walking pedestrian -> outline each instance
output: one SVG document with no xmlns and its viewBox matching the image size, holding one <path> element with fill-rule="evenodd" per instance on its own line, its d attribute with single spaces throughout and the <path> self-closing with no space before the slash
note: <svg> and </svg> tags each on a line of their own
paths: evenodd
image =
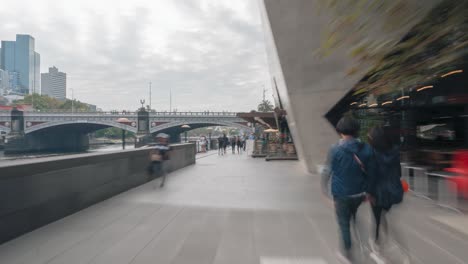
<svg viewBox="0 0 468 264">
<path fill-rule="evenodd" d="M 367 180 L 366 169 L 369 165 L 372 153 L 371 148 L 366 144 L 361 142 L 356 138 L 360 128 L 359 123 L 354 119 L 350 117 L 342 117 L 335 128 L 342 138 L 337 144 L 333 145 L 329 151 L 327 165 L 324 170 L 322 176 L 322 189 L 327 196 L 329 183 L 331 184 L 331 194 L 333 199 L 341 240 L 341 250 L 338 254 L 338 258 L 345 263 L 353 263 L 354 257 L 352 252 L 351 225 L 356 228 L 356 218 L 359 207 L 365 198 L 365 193 L 367 189 Z"/>
<path fill-rule="evenodd" d="M 236 137 L 234 136 L 232 136 L 230 141 L 231 145 L 232 154 L 235 154 L 236 141 Z"/>
<path fill-rule="evenodd" d="M 223 136 L 220 135 L 218 138 L 218 155 L 224 155 L 224 140 Z"/>
<path fill-rule="evenodd" d="M 369 243 L 372 247 L 374 256 L 381 254 L 382 241 L 381 236 L 382 231 L 386 238 L 389 234 L 389 221 L 392 226 L 392 236 L 405 255 L 405 260 L 400 263 L 409 263 L 409 256 L 408 248 L 401 235 L 397 226 L 399 219 L 392 217 L 393 212 L 390 214 L 392 208 L 403 201 L 404 191 L 401 181 L 400 151 L 398 147 L 394 145 L 388 131 L 381 126 L 376 126 L 371 129 L 368 134 L 368 141 L 372 148 L 373 154 L 369 168 L 368 179 L 368 189 L 367 191 L 373 214 L 375 226 L 374 242 Z"/>
<path fill-rule="evenodd" d="M 206 149 L 207 141 L 205 136 L 201 136 L 199 141 L 200 143 L 201 148 L 201 152 L 205 153 L 206 151 Z"/>
<path fill-rule="evenodd" d="M 240 136 L 237 136 L 236 139 L 237 150 L 238 154 L 241 154 L 242 146 L 242 140 Z"/>
<path fill-rule="evenodd" d="M 242 143 L 242 147 L 244 152 L 246 151 L 246 147 L 247 143 L 246 137 L 244 134 L 241 139 Z"/>
<path fill-rule="evenodd" d="M 165 182 L 167 174 L 166 169 L 166 163 L 170 158 L 170 151 L 171 149 L 169 145 L 169 136 L 163 133 L 159 133 L 156 137 L 156 143 L 151 149 L 149 158 L 150 160 L 150 165 L 148 169 L 149 174 L 151 181 L 157 178 L 161 178 L 160 187 L 164 187 Z"/>
<path fill-rule="evenodd" d="M 223 143 L 224 141 L 223 146 L 224 154 L 227 154 L 227 149 L 226 151 L 228 144 L 229 146 L 229 138 L 225 135 L 227 134 L 223 134 Z"/>
</svg>

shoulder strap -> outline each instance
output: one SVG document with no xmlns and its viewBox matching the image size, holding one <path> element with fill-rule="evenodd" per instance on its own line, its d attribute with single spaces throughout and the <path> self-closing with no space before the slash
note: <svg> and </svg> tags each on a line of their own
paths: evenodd
<svg viewBox="0 0 468 264">
<path fill-rule="evenodd" d="M 353 158 L 360 167 L 360 168 L 363 172 L 363 173 L 367 174 L 367 172 L 365 166 L 358 156 L 354 153 L 346 149 L 342 148 L 344 151 L 353 155 Z M 360 142 L 358 151 L 361 151 L 364 146 L 364 143 L 361 143 Z"/>
<path fill-rule="evenodd" d="M 357 162 L 361 169 L 364 173 L 367 173 L 366 170 L 365 166 L 359 158 L 355 153 L 353 153 L 353 157 L 356 162 Z"/>
</svg>

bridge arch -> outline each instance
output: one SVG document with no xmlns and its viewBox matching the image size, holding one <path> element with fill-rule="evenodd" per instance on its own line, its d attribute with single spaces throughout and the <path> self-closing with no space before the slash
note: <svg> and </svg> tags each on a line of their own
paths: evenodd
<svg viewBox="0 0 468 264">
<path fill-rule="evenodd" d="M 114 127 L 126 130 L 127 131 L 136 133 L 138 128 L 113 121 L 103 120 L 67 120 L 65 121 L 50 121 L 32 126 L 29 127 L 25 126 L 25 134 L 27 134 L 45 129 L 50 128 L 63 126 L 68 125 L 77 125 L 75 124 L 83 125 L 87 124 L 97 126 L 100 128 L 96 129 L 92 129 L 95 131 L 109 127 Z M 99 126 L 103 126 L 101 128 Z"/>
<path fill-rule="evenodd" d="M 241 129 L 249 129 L 249 127 L 248 126 L 241 123 L 218 120 L 208 120 L 204 121 L 200 120 L 201 121 L 189 120 L 177 120 L 179 121 L 174 121 L 163 124 L 153 127 L 150 128 L 150 132 L 151 134 L 167 130 L 173 128 L 179 128 L 183 125 L 197 125 L 197 128 L 214 126 L 218 126 L 235 127 Z"/>
</svg>

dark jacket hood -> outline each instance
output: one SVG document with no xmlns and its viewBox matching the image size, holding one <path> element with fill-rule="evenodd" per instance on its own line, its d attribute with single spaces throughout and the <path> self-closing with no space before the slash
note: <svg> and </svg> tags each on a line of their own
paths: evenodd
<svg viewBox="0 0 468 264">
<path fill-rule="evenodd" d="M 400 159 L 400 154 L 399 149 L 395 147 L 390 150 L 386 151 L 382 151 L 382 152 L 375 150 L 375 155 L 376 157 L 379 161 L 380 162 L 384 164 L 394 164 L 397 160 L 399 163 Z"/>
<path fill-rule="evenodd" d="M 355 153 L 353 154 L 357 153 L 362 150 L 364 143 L 356 139 L 350 139 L 346 140 L 341 140 L 339 143 L 340 147 L 346 151 L 348 152 Z"/>
</svg>

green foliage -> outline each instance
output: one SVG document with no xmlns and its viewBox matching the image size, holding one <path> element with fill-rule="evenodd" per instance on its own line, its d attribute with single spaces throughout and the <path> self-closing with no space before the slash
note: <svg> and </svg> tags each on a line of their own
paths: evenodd
<svg viewBox="0 0 468 264">
<path fill-rule="evenodd" d="M 274 110 L 274 105 L 268 100 L 262 100 L 262 101 L 258 106 L 257 110 L 260 112 L 270 112 Z"/>
<path fill-rule="evenodd" d="M 8 104 L 8 100 L 5 98 L 1 96 L 0 97 L 0 105 L 7 105 Z"/>
<path fill-rule="evenodd" d="M 120 139 L 122 136 L 122 129 L 113 127 L 109 127 L 111 128 L 102 129 L 95 132 L 95 137 L 100 138 L 105 137 L 103 138 Z M 126 137 L 128 138 L 135 137 L 135 134 L 132 132 L 126 131 Z"/>
<path fill-rule="evenodd" d="M 38 110 L 72 110 L 72 100 L 67 99 L 62 101 L 45 95 L 33 94 L 35 95 L 27 95 L 21 100 L 15 100 L 12 104 L 27 104 L 32 105 L 34 101 L 34 108 Z M 91 111 L 90 107 L 86 104 L 76 100 L 73 103 L 73 109 L 76 111 Z"/>
</svg>

